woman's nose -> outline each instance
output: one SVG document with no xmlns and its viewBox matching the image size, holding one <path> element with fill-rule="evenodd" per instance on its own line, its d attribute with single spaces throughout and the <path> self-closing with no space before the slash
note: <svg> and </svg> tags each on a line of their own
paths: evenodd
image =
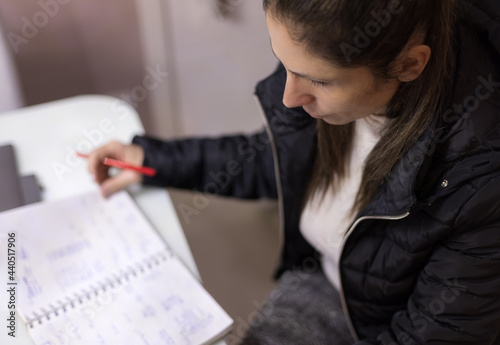
<svg viewBox="0 0 500 345">
<path fill-rule="evenodd" d="M 303 106 L 309 104 L 314 101 L 314 96 L 308 92 L 308 85 L 305 83 L 309 82 L 298 77 L 290 74 L 287 77 L 283 99 L 283 104 L 288 108 L 293 108 Z"/>
</svg>

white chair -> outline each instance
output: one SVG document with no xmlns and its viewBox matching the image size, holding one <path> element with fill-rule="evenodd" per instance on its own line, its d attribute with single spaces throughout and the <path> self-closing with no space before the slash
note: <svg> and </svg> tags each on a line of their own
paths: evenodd
<svg viewBox="0 0 500 345">
<path fill-rule="evenodd" d="M 17 69 L 13 60 L 13 51 L 10 46 L 6 36 L 1 26 L 0 27 L 0 83 L 2 86 L 2 92 L 0 92 L 0 113 L 10 110 L 22 107 L 23 105 L 23 98 L 17 74 Z"/>
</svg>

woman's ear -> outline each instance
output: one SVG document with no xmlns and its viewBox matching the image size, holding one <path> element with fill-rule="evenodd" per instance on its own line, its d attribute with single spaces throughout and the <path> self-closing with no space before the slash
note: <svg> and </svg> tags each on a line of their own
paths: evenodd
<svg viewBox="0 0 500 345">
<path fill-rule="evenodd" d="M 425 68 L 431 56 L 431 50 L 429 46 L 423 44 L 419 44 L 412 47 L 404 52 L 400 60 L 399 72 L 397 76 L 398 80 L 402 82 L 410 82 L 415 80 L 421 75 Z"/>
</svg>

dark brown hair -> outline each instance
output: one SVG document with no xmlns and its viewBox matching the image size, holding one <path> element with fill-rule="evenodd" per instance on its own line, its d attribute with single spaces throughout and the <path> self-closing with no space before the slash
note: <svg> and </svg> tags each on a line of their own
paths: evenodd
<svg viewBox="0 0 500 345">
<path fill-rule="evenodd" d="M 359 212 L 374 198 L 396 163 L 425 130 L 438 108 L 444 89 L 450 80 L 453 63 L 452 45 L 454 34 L 455 12 L 455 0 L 263 0 L 265 12 L 286 26 L 292 38 L 303 45 L 314 55 L 329 61 L 336 67 L 345 68 L 363 66 L 369 68 L 382 88 L 384 80 L 396 78 L 391 68 L 399 55 L 415 35 L 422 34 L 425 38 L 424 43 L 431 48 L 432 55 L 422 75 L 414 81 L 402 84 L 389 104 L 385 115 L 391 119 L 380 140 L 367 159 L 353 212 Z M 325 193 L 346 175 L 346 166 L 350 152 L 354 123 L 336 127 L 318 119 L 318 143 L 315 164 L 306 199 L 311 198 L 317 190 Z"/>
</svg>

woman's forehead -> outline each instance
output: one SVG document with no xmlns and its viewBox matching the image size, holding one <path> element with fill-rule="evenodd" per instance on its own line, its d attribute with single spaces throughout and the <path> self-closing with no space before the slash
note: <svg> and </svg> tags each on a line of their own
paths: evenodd
<svg viewBox="0 0 500 345">
<path fill-rule="evenodd" d="M 268 14 L 267 17 L 268 28 L 270 36 L 271 48 L 277 59 L 281 61 L 288 71 L 306 79 L 317 80 L 324 80 L 343 79 L 357 77 L 365 77 L 369 76 L 368 69 L 363 67 L 356 67 L 348 68 L 335 66 L 332 62 L 312 54 L 305 45 L 299 43 L 292 38 L 286 26 Z"/>
</svg>

